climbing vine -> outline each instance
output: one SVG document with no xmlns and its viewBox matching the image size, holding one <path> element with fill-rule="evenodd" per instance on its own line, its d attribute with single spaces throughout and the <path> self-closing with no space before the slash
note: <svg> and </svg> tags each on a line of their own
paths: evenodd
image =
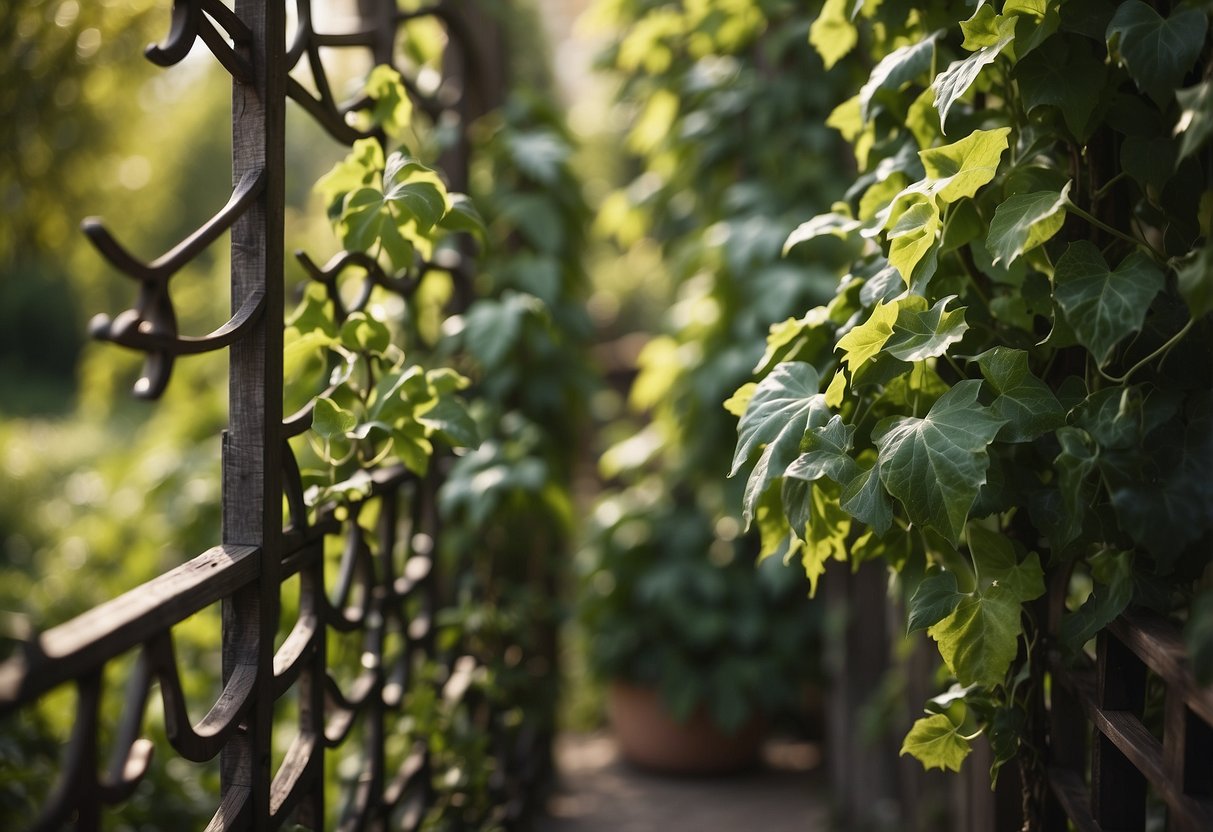
<svg viewBox="0 0 1213 832">
<path fill-rule="evenodd" d="M 1047 649 L 1076 657 L 1093 635 L 1133 602 L 1184 616 L 1203 585 L 1206 594 L 1188 618 L 1188 636 L 1198 673 L 1209 679 L 1209 554 L 1213 549 L 1213 317 L 1213 248 L 1208 241 L 1213 198 L 1208 140 L 1213 129 L 1206 8 L 1189 5 L 1043 0 L 918 4 L 827 1 L 808 36 L 826 64 L 859 80 L 858 90 L 828 117 L 853 149 L 858 173 L 842 200 L 796 229 L 786 240 L 785 253 L 823 236 L 842 238 L 854 257 L 829 302 L 771 326 L 757 381 L 743 385 L 725 406 L 741 419 L 732 474 L 747 471 L 744 519 L 760 528 L 766 553 L 801 560 L 814 589 L 829 560 L 884 560 L 904 595 L 908 632 L 924 630 L 934 641 L 953 683 L 912 727 L 902 748 L 928 766 L 958 771 L 977 735 L 989 737 L 997 769 L 1028 747 L 1025 705 Z M 1040 600 L 1050 585 L 1070 590 L 1058 633 L 1049 632 Z"/>
</svg>

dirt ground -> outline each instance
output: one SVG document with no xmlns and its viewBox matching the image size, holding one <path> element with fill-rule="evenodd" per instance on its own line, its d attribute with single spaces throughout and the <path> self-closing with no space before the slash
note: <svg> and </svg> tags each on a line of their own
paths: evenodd
<svg viewBox="0 0 1213 832">
<path fill-rule="evenodd" d="M 812 744 L 771 740 L 764 750 L 764 766 L 738 775 L 704 778 L 677 777 L 650 773 L 634 768 L 622 760 L 609 734 L 561 736 L 556 747 L 559 783 L 547 806 L 549 817 L 538 824 L 538 832 L 730 832 L 734 830 L 765 832 L 825 832 L 830 829 L 818 748 Z"/>
</svg>

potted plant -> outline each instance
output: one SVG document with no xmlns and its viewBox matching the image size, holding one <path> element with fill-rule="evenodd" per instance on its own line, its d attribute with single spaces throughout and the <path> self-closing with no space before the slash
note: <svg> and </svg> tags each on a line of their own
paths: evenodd
<svg viewBox="0 0 1213 832">
<path fill-rule="evenodd" d="M 739 525 L 730 517 L 715 523 L 691 500 L 671 497 L 654 478 L 605 498 L 596 509 L 591 543 L 583 553 L 581 618 L 590 639 L 590 665 L 596 676 L 609 683 L 607 711 L 625 759 L 647 768 L 686 773 L 720 773 L 755 764 L 768 721 L 802 704 L 814 667 L 812 646 L 818 625 L 814 607 L 804 604 L 804 580 L 772 560 L 755 567 L 756 547 L 738 535 Z"/>
</svg>

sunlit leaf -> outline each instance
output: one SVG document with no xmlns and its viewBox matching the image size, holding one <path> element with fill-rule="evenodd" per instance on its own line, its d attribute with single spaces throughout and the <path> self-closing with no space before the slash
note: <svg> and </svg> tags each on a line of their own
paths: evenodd
<svg viewBox="0 0 1213 832">
<path fill-rule="evenodd" d="M 1069 182 L 1059 191 L 1043 191 L 1012 196 L 997 206 L 986 243 L 995 265 L 1001 264 L 1008 265 L 1025 253 L 1044 243 L 1058 232 L 1064 223 L 1065 213 L 1070 187 Z"/>
<path fill-rule="evenodd" d="M 917 719 L 903 742 L 900 755 L 908 754 L 919 760 L 926 769 L 938 768 L 942 770 L 959 772 L 963 762 L 971 750 L 970 743 L 946 715 L 937 714 Z"/>
</svg>

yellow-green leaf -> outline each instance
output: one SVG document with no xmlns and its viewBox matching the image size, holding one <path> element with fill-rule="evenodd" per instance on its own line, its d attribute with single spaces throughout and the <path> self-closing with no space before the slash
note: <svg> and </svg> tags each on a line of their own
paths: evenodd
<svg viewBox="0 0 1213 832">
<path fill-rule="evenodd" d="M 996 174 L 1001 157 L 1008 147 L 1009 126 L 992 130 L 977 130 L 955 143 L 918 152 L 928 177 L 936 181 L 936 196 L 945 203 L 951 203 L 961 198 L 974 196 L 979 188 L 991 181 Z"/>
</svg>

